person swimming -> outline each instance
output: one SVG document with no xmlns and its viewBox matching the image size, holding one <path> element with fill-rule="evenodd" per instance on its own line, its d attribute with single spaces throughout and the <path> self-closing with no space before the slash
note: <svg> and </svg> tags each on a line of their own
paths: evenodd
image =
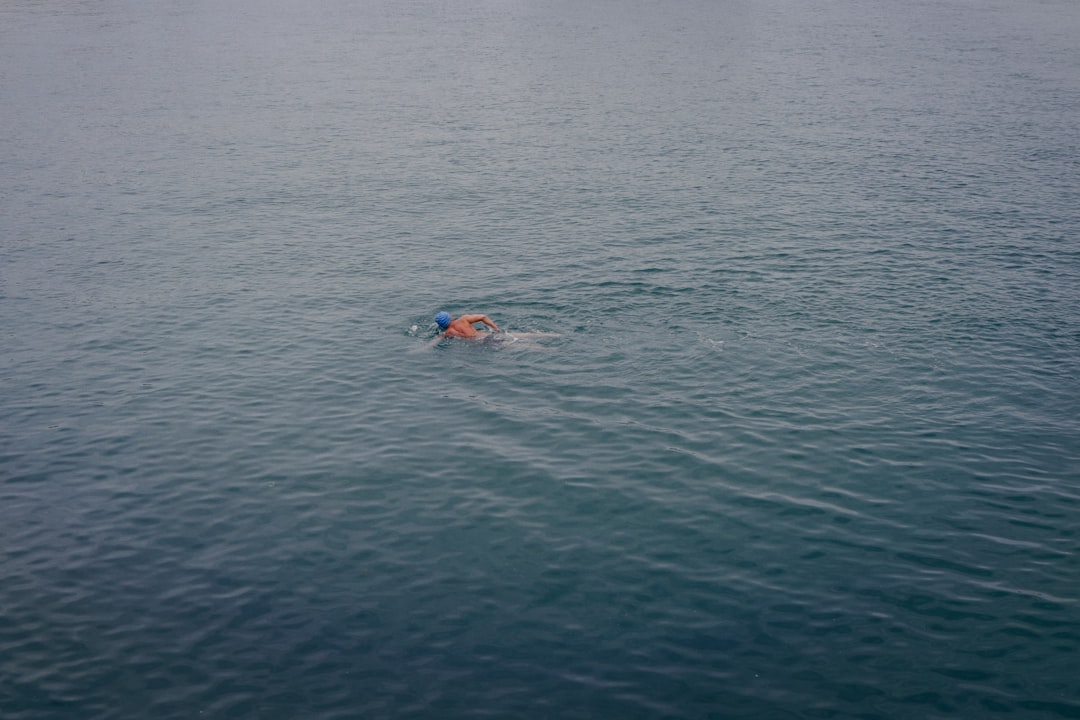
<svg viewBox="0 0 1080 720">
<path fill-rule="evenodd" d="M 539 338 L 549 338 L 560 337 L 555 333 L 533 332 L 507 332 L 496 325 L 488 316 L 481 314 L 471 314 L 453 318 L 447 311 L 440 311 L 433 317 L 440 331 L 437 335 L 422 347 L 413 352 L 417 352 L 433 348 L 447 338 L 460 338 L 483 344 L 511 344 L 524 340 L 518 347 L 540 347 L 529 341 Z M 473 325 L 477 323 L 484 323 L 491 331 L 479 331 Z"/>
<path fill-rule="evenodd" d="M 474 314 L 462 315 L 455 319 L 447 311 L 440 311 L 434 318 L 436 323 L 442 331 L 442 337 L 476 339 L 487 336 L 474 327 L 474 323 L 482 323 L 490 328 L 492 332 L 497 333 L 501 332 L 498 326 L 485 315 L 481 314 Z"/>
</svg>

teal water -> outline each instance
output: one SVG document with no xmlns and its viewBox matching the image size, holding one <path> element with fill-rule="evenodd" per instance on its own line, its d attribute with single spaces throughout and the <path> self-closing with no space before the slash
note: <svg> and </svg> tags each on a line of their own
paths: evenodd
<svg viewBox="0 0 1080 720">
<path fill-rule="evenodd" d="M 1080 688 L 1073 665 L 1080 649 L 1080 45 L 1080 6 L 1072 2 L 672 1 L 135 3 L 131 1 L 10 2 L 0 11 L 0 708 L 4 720 L 51 718 L 1080 718 Z M 559 338 L 488 346 L 452 341 L 429 347 L 436 310 L 485 313 L 510 330 L 560 333 Z"/>
</svg>

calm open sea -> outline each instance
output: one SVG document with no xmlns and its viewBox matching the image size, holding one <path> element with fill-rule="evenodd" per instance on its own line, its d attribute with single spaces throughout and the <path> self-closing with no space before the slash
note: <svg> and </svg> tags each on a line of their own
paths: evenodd
<svg viewBox="0 0 1080 720">
<path fill-rule="evenodd" d="M 0 716 L 5 720 L 472 718 L 569 719 L 1080 718 L 1080 4 L 1072 0 L 369 0 L 264 1 L 6 0 L 0 11 Z M 510 331 L 560 333 L 552 339 L 430 345 L 439 311 L 486 313 Z"/>
</svg>

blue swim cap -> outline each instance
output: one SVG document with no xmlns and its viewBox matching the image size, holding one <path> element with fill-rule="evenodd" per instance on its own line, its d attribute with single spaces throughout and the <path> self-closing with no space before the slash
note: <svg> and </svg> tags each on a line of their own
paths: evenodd
<svg viewBox="0 0 1080 720">
<path fill-rule="evenodd" d="M 434 318 L 439 327 L 444 330 L 450 325 L 451 321 L 451 316 L 446 311 L 441 311 L 436 314 Z"/>
</svg>

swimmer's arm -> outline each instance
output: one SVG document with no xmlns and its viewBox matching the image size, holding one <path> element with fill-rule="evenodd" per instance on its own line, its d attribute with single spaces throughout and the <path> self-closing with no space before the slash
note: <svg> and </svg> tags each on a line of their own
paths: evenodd
<svg viewBox="0 0 1080 720">
<path fill-rule="evenodd" d="M 476 315 L 466 315 L 462 318 L 471 324 L 473 323 L 480 322 L 486 325 L 496 332 L 500 332 L 500 330 L 495 323 L 490 320 L 487 315 L 478 314 Z"/>
<path fill-rule="evenodd" d="M 440 343 L 444 339 L 448 337 L 441 333 L 422 346 L 409 351 L 411 353 L 422 352 L 430 350 Z"/>
</svg>

